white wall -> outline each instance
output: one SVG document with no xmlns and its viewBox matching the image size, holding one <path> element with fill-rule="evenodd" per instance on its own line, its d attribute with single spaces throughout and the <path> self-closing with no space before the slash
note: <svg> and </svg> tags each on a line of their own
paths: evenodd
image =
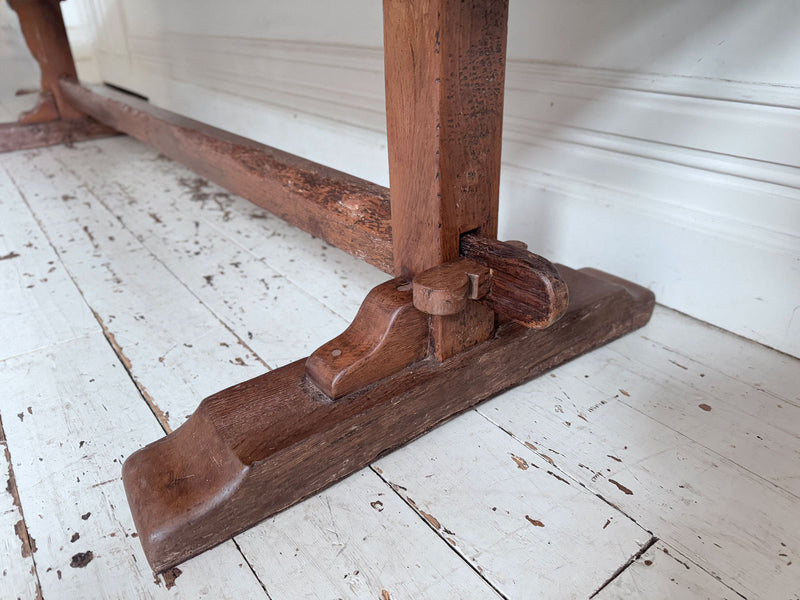
<svg viewBox="0 0 800 600">
<path fill-rule="evenodd" d="M 503 175 L 501 190 L 501 237 L 527 240 L 532 250 L 572 266 L 595 266 L 652 287 L 661 303 L 792 354 L 800 355 L 800 4 L 792 0 L 731 1 L 675 0 L 511 0 Z M 236 2 L 234 9 L 216 2 L 136 0 L 70 0 L 90 13 L 100 74 L 108 81 L 147 95 L 154 103 L 387 185 L 380 1 L 281 0 Z"/>
</svg>

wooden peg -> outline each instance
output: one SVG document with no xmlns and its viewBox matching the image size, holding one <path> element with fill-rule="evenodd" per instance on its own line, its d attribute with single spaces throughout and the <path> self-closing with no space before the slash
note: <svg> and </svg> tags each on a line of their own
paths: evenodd
<svg viewBox="0 0 800 600">
<path fill-rule="evenodd" d="M 478 299 L 484 297 L 489 290 L 490 280 L 490 269 L 484 265 L 468 259 L 460 259 L 427 270 L 415 277 L 413 281 L 413 299 L 414 305 L 418 310 L 431 315 L 452 315 L 464 310 L 468 299 Z"/>
<path fill-rule="evenodd" d="M 428 347 L 428 319 L 426 315 L 414 308 L 412 300 L 412 283 L 402 279 L 393 279 L 374 288 L 368 294 L 351 325 L 341 334 L 315 351 L 306 361 L 306 373 L 329 398 L 336 399 L 363 388 L 399 371 L 426 356 Z"/>
</svg>

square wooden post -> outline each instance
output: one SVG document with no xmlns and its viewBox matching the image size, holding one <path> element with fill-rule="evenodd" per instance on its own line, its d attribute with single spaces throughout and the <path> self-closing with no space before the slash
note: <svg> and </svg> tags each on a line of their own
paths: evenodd
<svg viewBox="0 0 800 600">
<path fill-rule="evenodd" d="M 497 232 L 508 0 L 384 0 L 384 34 L 386 93 L 393 247 L 396 275 L 409 278 L 432 267 L 458 259 L 461 235 L 473 231 L 484 237 L 496 238 Z M 490 337 L 494 327 L 494 312 L 472 302 L 457 315 L 432 317 L 431 337 L 434 354 L 440 361 Z"/>
</svg>

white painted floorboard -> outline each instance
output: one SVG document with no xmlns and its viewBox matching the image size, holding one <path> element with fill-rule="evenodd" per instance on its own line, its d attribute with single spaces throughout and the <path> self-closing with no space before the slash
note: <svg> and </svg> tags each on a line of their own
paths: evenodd
<svg viewBox="0 0 800 600">
<path fill-rule="evenodd" d="M 800 590 L 800 506 L 798 456 L 800 362 L 660 307 L 648 327 L 479 407 L 305 502 L 270 519 L 215 550 L 182 565 L 177 579 L 152 578 L 133 533 L 119 477 L 120 461 L 133 450 L 181 424 L 205 395 L 301 356 L 345 327 L 366 291 L 385 276 L 222 191 L 126 137 L 0 156 L 0 257 L 3 310 L 0 314 L 0 409 L 27 533 L 36 541 L 36 551 L 25 557 L 14 525 L 22 518 L 10 494 L 0 507 L 6 575 L 0 581 L 4 597 L 35 597 L 38 581 L 45 597 L 255 597 L 288 598 L 480 598 L 549 598 L 624 597 L 795 598 Z M 69 566 L 75 555 L 92 550 L 92 560 L 83 568 Z"/>
<path fill-rule="evenodd" d="M 258 597 L 287 598 L 586 598 L 598 590 L 597 598 L 797 598 L 800 593 L 800 416 L 800 362 L 660 307 L 648 327 L 480 406 L 318 495 L 180 567 L 180 571 L 154 581 L 134 536 L 120 480 L 120 461 L 132 451 L 182 423 L 205 395 L 304 355 L 345 327 L 367 290 L 385 276 L 206 182 L 134 141 L 124 137 L 0 156 L 0 258 L 0 372 L 0 411 L 21 507 L 0 493 L 0 556 L 3 560 L 0 597 L 35 597 L 38 583 L 45 598 Z M 25 556 L 15 525 L 24 515 L 25 534 L 35 539 L 36 551 Z M 92 550 L 86 567 L 70 567 L 75 555 Z"/>
<path fill-rule="evenodd" d="M 596 596 L 597 600 L 626 600 L 643 598 L 668 598 L 672 600 L 734 600 L 741 597 L 704 571 L 692 564 L 674 548 L 658 541 L 638 558 Z"/>
</svg>

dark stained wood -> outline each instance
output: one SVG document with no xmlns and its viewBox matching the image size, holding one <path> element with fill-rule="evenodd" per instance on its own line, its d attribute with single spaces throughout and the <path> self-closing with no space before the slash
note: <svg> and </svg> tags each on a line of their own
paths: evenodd
<svg viewBox="0 0 800 600">
<path fill-rule="evenodd" d="M 482 298 L 490 291 L 491 285 L 490 269 L 478 262 L 463 258 L 455 261 L 436 266 L 415 276 L 413 281 L 414 291 L 414 304 L 417 309 L 431 315 L 431 341 L 432 353 L 439 361 L 443 361 L 489 338 L 494 330 L 495 322 L 494 311 L 472 300 Z"/>
<path fill-rule="evenodd" d="M 136 527 L 149 562 L 156 571 L 163 571 L 225 540 L 239 532 L 313 494 L 471 406 L 645 324 L 653 311 L 654 297 L 647 289 L 595 271 L 581 272 L 558 267 L 571 292 L 569 309 L 557 323 L 540 331 L 510 322 L 498 328 L 492 338 L 441 363 L 431 358 L 334 402 L 307 379 L 305 361 L 301 360 L 228 389 L 205 399 L 192 417 L 175 432 L 133 454 L 123 465 L 123 479 Z"/>
<path fill-rule="evenodd" d="M 477 302 L 468 300 L 463 311 L 452 315 L 438 316 L 431 316 L 431 339 L 432 353 L 437 360 L 444 361 L 490 338 L 495 329 L 496 315 L 492 310 Z"/>
<path fill-rule="evenodd" d="M 58 120 L 41 123 L 25 124 L 16 122 L 0 124 L 0 153 L 21 150 L 32 149 L 62 144 L 69 145 L 73 143 L 87 140 L 118 135 L 116 131 L 90 118 L 85 118 L 74 120 Z"/>
<path fill-rule="evenodd" d="M 496 237 L 497 222 L 508 0 L 384 0 L 384 36 L 387 114 L 395 274 L 409 277 L 459 256 L 459 235 L 478 229 L 486 237 Z"/>
<path fill-rule="evenodd" d="M 264 208 L 290 223 L 391 274 L 394 270 L 393 263 L 388 189 L 372 183 L 210 126 L 155 107 L 137 98 L 102 87 L 90 87 L 64 80 L 61 85 L 68 100 L 81 110 L 101 122 L 140 140 L 212 181 Z"/>
<path fill-rule="evenodd" d="M 85 116 L 69 104 L 62 93 L 60 82 L 61 76 L 76 77 L 76 71 L 58 0 L 9 0 L 9 5 L 17 13 L 23 35 L 32 54 L 39 64 L 41 72 L 41 85 L 42 93 L 34 109 L 20 115 L 19 121 L 23 123 L 39 123 L 59 119 L 79 119 Z"/>
<path fill-rule="evenodd" d="M 306 361 L 306 371 L 310 379 L 330 398 L 336 399 L 366 387 L 424 358 L 427 354 L 429 329 L 427 316 L 413 307 L 412 299 L 412 286 L 407 280 L 394 279 L 376 287 L 368 294 L 354 320 L 346 331 L 318 349 Z"/>
<path fill-rule="evenodd" d="M 491 291 L 480 300 L 497 313 L 528 327 L 543 328 L 551 325 L 563 314 L 567 307 L 569 299 L 568 287 L 553 264 L 539 256 L 528 252 L 521 242 L 508 243 L 475 235 L 464 235 L 461 240 L 461 255 L 491 268 Z"/>
</svg>

